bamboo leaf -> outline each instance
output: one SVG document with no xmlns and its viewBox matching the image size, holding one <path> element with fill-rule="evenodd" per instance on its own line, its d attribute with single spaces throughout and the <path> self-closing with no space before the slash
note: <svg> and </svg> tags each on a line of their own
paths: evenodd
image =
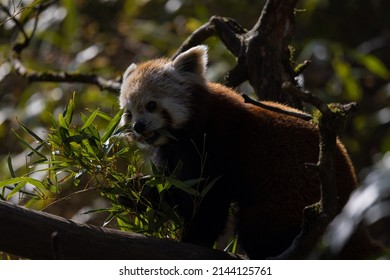
<svg viewBox="0 0 390 280">
<path fill-rule="evenodd" d="M 39 156 L 46 159 L 46 156 L 41 153 L 36 149 L 34 148 L 28 143 L 19 135 L 17 134 L 15 130 L 12 129 L 12 130 L 21 143 L 28 147 L 29 149 Z"/>
<path fill-rule="evenodd" d="M 112 135 L 115 129 L 118 125 L 121 119 L 123 113 L 123 109 L 119 111 L 118 112 L 110 122 L 102 138 L 102 142 L 105 143 Z"/>
<path fill-rule="evenodd" d="M 345 92 L 350 100 L 354 100 L 356 101 L 361 99 L 362 95 L 362 90 L 359 84 L 353 76 L 352 71 L 351 65 L 339 57 L 337 56 L 333 59 L 332 64 L 336 74 L 340 80 L 343 84 L 345 91 Z"/>
<path fill-rule="evenodd" d="M 390 72 L 387 68 L 385 64 L 375 56 L 370 54 L 366 54 L 351 50 L 350 55 L 358 62 L 365 66 L 369 71 L 378 76 L 384 79 L 388 79 L 390 76 Z"/>
<path fill-rule="evenodd" d="M 22 181 L 20 182 L 16 185 L 16 186 L 12 188 L 12 190 L 7 196 L 6 200 L 9 200 L 11 198 L 17 193 L 25 186 L 26 182 L 27 181 Z"/>
<path fill-rule="evenodd" d="M 31 130 L 23 124 L 22 123 L 18 121 L 19 124 L 23 129 L 25 131 L 35 138 L 35 139 L 41 143 L 45 141 L 41 138 Z"/>
<path fill-rule="evenodd" d="M 111 208 L 102 208 L 100 209 L 95 209 L 87 211 L 82 213 L 83 215 L 86 214 L 92 214 L 106 212 L 110 212 L 111 210 Z"/>
<path fill-rule="evenodd" d="M 11 155 L 9 154 L 7 159 L 8 167 L 9 170 L 12 177 L 14 178 L 16 177 L 13 166 L 12 161 Z"/>
<path fill-rule="evenodd" d="M 170 183 L 172 184 L 179 189 L 185 192 L 194 196 L 200 196 L 200 193 L 196 190 L 192 188 L 183 182 L 172 177 L 166 177 L 166 180 Z"/>
<path fill-rule="evenodd" d="M 96 109 L 88 118 L 85 122 L 81 129 L 81 130 L 85 130 L 86 128 L 90 127 L 90 126 L 93 122 L 98 114 L 99 110 L 100 109 Z"/>
<path fill-rule="evenodd" d="M 70 123 L 71 124 L 74 112 L 75 106 L 74 100 L 75 94 L 73 94 L 73 96 L 70 100 L 65 110 L 64 115 L 65 121 L 69 127 Z"/>
<path fill-rule="evenodd" d="M 116 213 L 112 212 L 111 212 L 104 222 L 102 227 L 104 227 L 109 224 L 112 220 L 114 217 L 115 219 Z"/>
<path fill-rule="evenodd" d="M 190 179 L 182 182 L 185 184 L 190 187 L 192 187 L 196 185 L 205 180 L 204 178 L 199 178 L 195 179 Z"/>
<path fill-rule="evenodd" d="M 15 178 L 8 179 L 1 181 L 0 182 L 0 188 L 2 188 L 6 186 L 12 185 L 22 182 L 20 181 L 24 181 L 24 178 L 22 177 L 17 177 Z"/>
<path fill-rule="evenodd" d="M 28 177 L 23 177 L 26 182 L 40 189 L 46 189 L 46 186 L 43 184 L 44 183 L 36 179 Z"/>
<path fill-rule="evenodd" d="M 9 200 L 11 198 L 17 193 L 25 186 L 27 182 L 24 180 L 20 182 L 12 189 L 12 190 L 8 195 L 6 199 L 7 200 Z"/>
<path fill-rule="evenodd" d="M 205 188 L 202 190 L 201 195 L 203 197 L 205 197 L 207 194 L 212 188 L 221 177 L 222 176 L 217 176 L 219 177 L 214 178 L 211 182 L 207 184 Z"/>
<path fill-rule="evenodd" d="M 59 114 L 58 117 L 58 122 L 60 129 L 61 127 L 64 128 L 68 129 L 68 126 L 64 118 L 64 116 L 66 113 L 66 108 L 64 114 Z"/>
</svg>

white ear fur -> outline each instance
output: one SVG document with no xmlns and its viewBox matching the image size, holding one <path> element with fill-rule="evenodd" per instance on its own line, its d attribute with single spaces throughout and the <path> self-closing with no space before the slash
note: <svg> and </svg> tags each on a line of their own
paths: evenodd
<svg viewBox="0 0 390 280">
<path fill-rule="evenodd" d="M 208 57 L 207 52 L 208 48 L 204 45 L 199 45 L 188 50 L 182 53 L 175 58 L 173 62 L 173 67 L 178 71 L 184 74 L 186 73 L 190 73 L 199 75 L 203 77 L 205 73 L 207 65 Z"/>
<path fill-rule="evenodd" d="M 126 79 L 137 67 L 138 66 L 134 63 L 132 63 L 126 70 L 123 75 L 123 79 Z"/>
</svg>

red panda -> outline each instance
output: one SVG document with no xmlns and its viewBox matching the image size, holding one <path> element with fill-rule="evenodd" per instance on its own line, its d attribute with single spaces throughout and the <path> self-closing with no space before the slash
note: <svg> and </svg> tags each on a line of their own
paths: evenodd
<svg viewBox="0 0 390 280">
<path fill-rule="evenodd" d="M 178 210 L 184 220 L 184 227 L 182 241 L 205 246 L 211 247 L 224 228 L 231 203 L 236 202 L 239 207 L 237 229 L 239 240 L 250 259 L 261 259 L 277 256 L 290 246 L 293 240 L 300 232 L 304 208 L 320 200 L 319 178 L 313 171 L 307 168 L 307 164 L 317 163 L 319 148 L 319 133 L 317 127 L 311 123 L 293 115 L 283 114 L 245 102 L 238 93 L 220 84 L 208 82 L 205 77 L 207 58 L 207 46 L 197 46 L 177 56 L 174 60 L 156 59 L 136 65 L 132 64 L 124 73 L 119 102 L 124 112 L 121 125 L 130 125 L 130 137 L 142 146 L 147 147 L 153 151 L 153 160 L 159 168 L 171 171 L 181 162 L 182 168 L 178 178 L 184 180 L 202 177 L 211 180 L 218 178 L 215 184 L 207 194 L 194 214 L 194 206 L 192 198 L 183 192 L 174 194 Z M 343 145 L 338 141 L 336 160 L 335 158 L 338 195 L 340 210 L 357 184 L 354 168 Z M 294 112 L 300 111 L 276 103 L 266 102 L 267 106 Z M 199 151 L 203 151 L 206 156 L 203 167 Z"/>
</svg>

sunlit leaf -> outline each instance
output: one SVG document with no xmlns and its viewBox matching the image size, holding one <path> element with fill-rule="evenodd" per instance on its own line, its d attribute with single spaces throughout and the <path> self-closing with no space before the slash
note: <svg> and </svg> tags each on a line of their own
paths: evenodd
<svg viewBox="0 0 390 280">
<path fill-rule="evenodd" d="M 67 105 L 64 114 L 63 112 L 64 119 L 65 117 L 65 121 L 67 124 L 68 127 L 71 124 L 75 108 L 74 97 L 74 93 L 73 96 L 69 101 L 68 105 Z"/>
<path fill-rule="evenodd" d="M 355 51 L 351 51 L 350 53 L 355 60 L 365 66 L 369 71 L 378 76 L 384 79 L 388 79 L 390 76 L 390 72 L 382 61 L 375 56 L 370 54 L 365 54 Z"/>
<path fill-rule="evenodd" d="M 106 131 L 103 136 L 101 140 L 103 141 L 101 142 L 106 142 L 112 135 L 115 129 L 118 125 L 121 119 L 123 113 L 123 109 L 117 113 L 108 125 L 106 129 Z"/>
<path fill-rule="evenodd" d="M 24 181 L 26 180 L 22 177 L 16 177 L 18 178 L 13 178 L 0 181 L 0 188 L 2 188 L 6 186 L 17 184 L 23 181 Z"/>
<path fill-rule="evenodd" d="M 27 181 L 26 180 L 22 180 L 24 181 L 19 182 L 12 190 L 8 195 L 6 199 L 9 200 L 11 198 L 17 193 L 26 185 Z"/>
<path fill-rule="evenodd" d="M 93 122 L 98 114 L 99 110 L 100 109 L 96 109 L 88 118 L 84 123 L 84 124 L 81 128 L 81 130 L 85 130 L 86 128 L 90 127 Z"/>
<path fill-rule="evenodd" d="M 358 82 L 353 75 L 352 70 L 350 64 L 336 56 L 333 60 L 332 63 L 334 69 L 338 77 L 343 84 L 347 98 L 350 100 L 357 101 L 361 99 L 362 95 L 362 91 L 360 86 Z"/>
</svg>

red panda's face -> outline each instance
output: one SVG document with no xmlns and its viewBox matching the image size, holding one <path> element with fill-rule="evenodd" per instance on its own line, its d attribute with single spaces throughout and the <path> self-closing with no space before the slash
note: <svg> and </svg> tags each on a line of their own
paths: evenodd
<svg viewBox="0 0 390 280">
<path fill-rule="evenodd" d="M 173 138 L 171 133 L 176 130 L 181 128 L 191 117 L 191 113 L 193 109 L 191 105 L 191 86 L 196 85 L 206 85 L 204 77 L 205 66 L 207 58 L 206 49 L 204 46 L 199 46 L 181 54 L 175 60 L 171 61 L 164 59 L 157 59 L 137 65 L 133 64 L 128 68 L 123 76 L 123 81 L 119 98 L 120 106 L 124 111 L 122 118 L 121 124 L 129 127 L 130 136 L 136 141 L 144 145 L 159 146 L 166 144 Z"/>
</svg>

